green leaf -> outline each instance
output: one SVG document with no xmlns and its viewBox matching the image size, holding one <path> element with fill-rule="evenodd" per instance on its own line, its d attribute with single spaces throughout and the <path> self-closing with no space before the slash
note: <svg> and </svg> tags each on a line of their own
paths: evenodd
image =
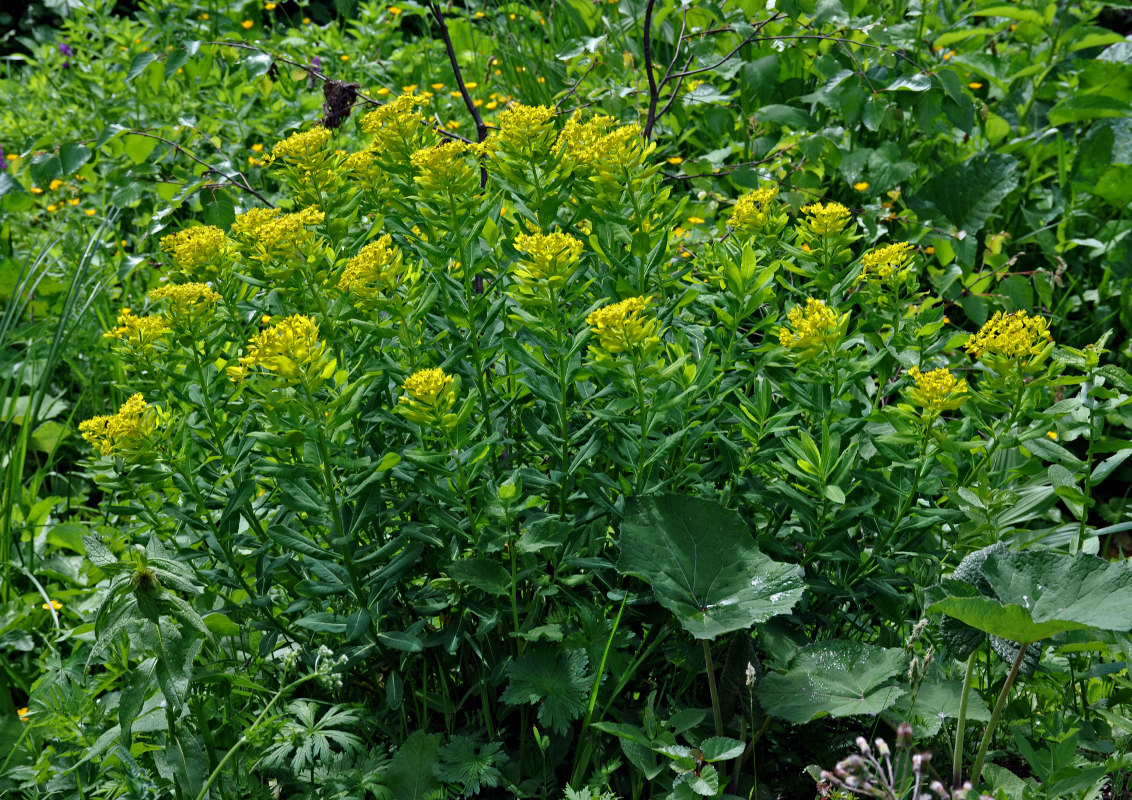
<svg viewBox="0 0 1132 800">
<path fill-rule="evenodd" d="M 388 631 L 379 631 L 376 638 L 379 644 L 398 650 L 406 652 L 421 652 L 423 649 L 423 644 L 419 638 L 406 632 Z"/>
<path fill-rule="evenodd" d="M 998 5 L 971 12 L 974 17 L 1001 17 L 1023 22 L 1029 22 L 1040 26 L 1045 24 L 1045 18 L 1037 11 L 1017 5 Z"/>
<path fill-rule="evenodd" d="M 1085 628 L 1089 626 L 1067 621 L 1049 621 L 1042 623 L 1035 623 L 1028 609 L 1016 604 L 1005 604 L 995 598 L 981 597 L 956 597 L 952 596 L 929 605 L 927 610 L 932 613 L 942 613 L 955 618 L 976 629 L 1020 643 L 1031 643 L 1068 630 Z"/>
<path fill-rule="evenodd" d="M 1132 114 L 1132 107 L 1126 102 L 1103 95 L 1093 94 L 1072 94 L 1052 107 L 1048 114 L 1049 123 L 1053 126 L 1103 118 L 1125 118 Z"/>
<path fill-rule="evenodd" d="M 92 150 L 83 144 L 71 143 L 61 146 L 59 156 L 63 173 L 70 175 L 74 173 L 86 163 L 92 157 Z"/>
<path fill-rule="evenodd" d="M 921 213 L 937 211 L 958 228 L 973 234 L 981 230 L 998 205 L 1018 186 L 1017 161 L 1013 157 L 1000 153 L 983 153 L 966 162 L 941 170 L 908 202 Z"/>
<path fill-rule="evenodd" d="M 150 64 L 157 60 L 158 56 L 154 53 L 148 52 L 144 52 L 134 56 L 127 73 L 127 82 L 131 81 L 144 70 Z"/>
<path fill-rule="evenodd" d="M 511 578 L 509 573 L 497 560 L 481 557 L 472 557 L 459 560 L 449 564 L 444 571 L 459 584 L 473 587 L 491 595 L 502 595 L 508 593 L 511 585 Z"/>
<path fill-rule="evenodd" d="M 773 104 L 763 106 L 757 110 L 756 114 L 758 121 L 780 125 L 790 128 L 807 130 L 816 127 L 816 121 L 813 116 L 804 110 L 786 105 Z"/>
<path fill-rule="evenodd" d="M 118 560 L 109 549 L 105 546 L 97 535 L 91 534 L 82 537 L 82 541 L 85 549 L 86 554 L 90 561 L 100 568 L 118 564 Z"/>
<path fill-rule="evenodd" d="M 394 800 L 425 800 L 442 787 L 439 778 L 439 749 L 437 737 L 418 730 L 408 737 L 394 755 L 385 774 L 385 783 L 392 793 Z"/>
<path fill-rule="evenodd" d="M 59 157 L 51 153 L 41 153 L 32 157 L 30 164 L 30 173 L 33 183 L 41 187 L 45 187 L 53 180 L 60 177 L 62 173 L 62 164 Z"/>
<path fill-rule="evenodd" d="M 933 737 L 941 730 L 945 721 L 958 718 L 962 697 L 962 683 L 958 681 L 942 681 L 938 683 L 924 683 L 915 695 L 908 694 L 900 698 L 893 707 L 893 711 L 901 720 L 918 721 L 914 725 L 916 737 L 921 739 Z M 988 722 L 990 718 L 990 711 L 977 692 L 971 692 L 968 698 L 967 719 L 971 721 Z"/>
<path fill-rule="evenodd" d="M 584 650 L 566 651 L 544 647 L 529 650 L 517 660 L 507 664 L 508 686 L 500 698 L 509 705 L 539 705 L 538 716 L 540 723 L 563 736 L 569 732 L 569 723 L 584 713 L 592 678 L 587 671 L 588 660 Z"/>
<path fill-rule="evenodd" d="M 235 623 L 226 615 L 219 612 L 215 612 L 203 617 L 204 626 L 212 633 L 218 636 L 234 636 L 239 634 L 241 630 L 240 626 Z"/>
<path fill-rule="evenodd" d="M 785 674 L 772 673 L 764 677 L 756 693 L 766 713 L 795 724 L 801 724 L 826 715 L 837 717 L 861 714 L 877 714 L 893 705 L 904 693 L 903 688 L 887 683 L 906 669 L 907 661 L 904 651 L 898 648 L 883 648 L 854 641 L 833 640 L 812 645 L 799 652 Z"/>
<path fill-rule="evenodd" d="M 124 139 L 125 153 L 133 163 L 140 164 L 146 160 L 157 146 L 158 140 L 148 136 L 143 136 L 136 134 L 128 134 Z"/>
<path fill-rule="evenodd" d="M 449 743 L 440 749 L 441 766 L 439 776 L 444 782 L 459 784 L 465 796 L 479 793 L 483 787 L 493 788 L 498 786 L 502 780 L 502 775 L 494 764 L 508 761 L 508 757 L 502 751 L 502 745 L 496 741 L 484 745 L 477 754 L 474 743 L 468 736 L 454 736 Z"/>
<path fill-rule="evenodd" d="M 711 737 L 700 743 L 699 748 L 705 761 L 714 762 L 734 759 L 741 755 L 745 749 L 744 742 L 726 737 Z"/>
<path fill-rule="evenodd" d="M 773 561 L 758 550 L 745 523 L 737 513 L 706 499 L 670 495 L 635 499 L 627 519 L 621 524 L 619 572 L 638 576 L 650 584 L 660 603 L 675 615 L 685 629 L 700 639 L 712 639 L 729 631 L 745 629 L 774 616 L 789 612 L 802 594 L 805 586 L 796 566 Z"/>
</svg>

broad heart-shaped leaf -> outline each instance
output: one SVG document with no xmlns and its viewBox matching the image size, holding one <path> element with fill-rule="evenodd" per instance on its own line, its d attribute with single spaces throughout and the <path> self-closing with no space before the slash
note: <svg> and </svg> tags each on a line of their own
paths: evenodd
<svg viewBox="0 0 1132 800">
<path fill-rule="evenodd" d="M 683 627 L 698 639 L 711 639 L 731 631 L 745 629 L 776 615 L 790 612 L 805 588 L 797 566 L 771 560 L 758 550 L 745 523 L 737 513 L 706 499 L 669 495 L 635 499 L 629 518 L 621 525 L 619 571 L 642 578 L 650 584 L 659 602 L 676 616 Z"/>
<path fill-rule="evenodd" d="M 915 695 L 907 694 L 900 698 L 891 711 L 884 715 L 895 723 L 906 721 L 913 723 L 915 735 L 920 739 L 934 737 L 940 730 L 945 720 L 958 718 L 962 697 L 962 683 L 958 681 L 944 681 L 937 683 L 924 683 Z M 990 711 L 979 695 L 973 691 L 968 697 L 967 719 L 971 721 L 987 722 L 990 718 Z"/>
<path fill-rule="evenodd" d="M 902 687 L 887 684 L 891 679 L 905 670 L 907 663 L 905 652 L 898 648 L 884 648 L 853 641 L 833 640 L 812 645 L 799 652 L 785 674 L 773 673 L 766 676 L 759 685 L 757 695 L 766 714 L 800 725 L 821 716 L 839 717 L 862 714 L 878 714 L 893 705 L 905 692 Z"/>
<path fill-rule="evenodd" d="M 1017 187 L 1019 180 L 1017 172 L 1018 163 L 1013 157 L 1000 153 L 979 154 L 968 161 L 940 171 L 909 202 L 923 217 L 934 209 L 958 228 L 973 234 L 978 232 L 1005 197 Z"/>
<path fill-rule="evenodd" d="M 1132 629 L 1132 572 L 1121 563 L 1111 563 L 1086 553 L 1072 556 L 1047 550 L 992 552 L 981 566 L 981 574 L 993 597 L 950 596 L 929 605 L 929 611 L 947 614 L 975 628 L 1017 642 L 1035 642 L 1064 631 L 1085 628 L 1124 631 Z"/>
</svg>

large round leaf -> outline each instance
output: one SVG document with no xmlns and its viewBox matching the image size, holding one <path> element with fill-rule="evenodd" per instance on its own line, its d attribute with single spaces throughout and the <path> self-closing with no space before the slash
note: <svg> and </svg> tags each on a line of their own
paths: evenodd
<svg viewBox="0 0 1132 800">
<path fill-rule="evenodd" d="M 890 680 L 904 671 L 907 665 L 907 656 L 902 649 L 880 647 L 852 641 L 834 640 L 811 645 L 798 653 L 785 674 L 771 673 L 763 679 L 756 692 L 765 713 L 795 724 L 801 724 L 825 715 L 839 717 L 862 714 L 876 715 L 891 706 L 906 692 L 902 687 L 888 684 Z"/>
<path fill-rule="evenodd" d="M 642 578 L 650 584 L 659 602 L 674 614 L 685 629 L 698 639 L 711 639 L 730 631 L 745 629 L 778 614 L 789 612 L 805 589 L 798 566 L 773 561 L 758 550 L 745 523 L 737 513 L 709 500 L 671 495 L 635 499 L 628 518 L 621 526 L 619 571 Z"/>
</svg>

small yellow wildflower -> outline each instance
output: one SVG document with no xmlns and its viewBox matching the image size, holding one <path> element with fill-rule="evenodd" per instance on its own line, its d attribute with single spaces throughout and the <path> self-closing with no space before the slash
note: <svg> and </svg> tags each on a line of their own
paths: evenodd
<svg viewBox="0 0 1132 800">
<path fill-rule="evenodd" d="M 513 158 L 530 157 L 537 153 L 542 153 L 552 145 L 556 136 L 554 126 L 555 109 L 550 106 L 535 106 L 515 105 L 501 112 L 498 118 L 499 130 L 488 141 L 488 146 L 494 150 L 509 155 Z"/>
<path fill-rule="evenodd" d="M 41 194 L 45 191 L 41 188 L 36 186 L 32 186 L 30 190 L 32 194 Z"/>
<path fill-rule="evenodd" d="M 399 400 L 397 411 L 412 421 L 424 427 L 453 427 L 457 421 L 456 416 L 450 413 L 457 400 L 459 385 L 455 377 L 446 373 L 441 368 L 429 368 L 416 371 L 405 380 L 402 387 L 404 392 Z"/>
<path fill-rule="evenodd" d="M 275 2 L 269 2 L 265 4 L 264 8 L 269 11 L 273 10 L 277 7 Z"/>
<path fill-rule="evenodd" d="M 465 87 L 470 91 L 475 89 L 478 87 L 478 83 L 474 82 L 466 82 Z"/>
<path fill-rule="evenodd" d="M 306 170 L 314 170 L 320 168 L 330 154 L 326 149 L 332 134 L 326 127 L 318 126 L 309 130 L 295 133 L 286 139 L 275 144 L 272 150 L 272 159 L 282 160 Z"/>
<path fill-rule="evenodd" d="M 628 353 L 636 357 L 646 356 L 656 349 L 660 342 L 660 321 L 654 317 L 643 317 L 642 313 L 649 305 L 652 298 L 638 296 L 605 306 L 589 314 L 586 321 L 599 340 L 596 356 L 598 363 L 612 363 L 617 354 Z"/>
<path fill-rule="evenodd" d="M 968 82 L 968 87 L 973 90 L 977 90 L 982 88 L 983 84 L 980 82 Z"/>
<path fill-rule="evenodd" d="M 391 6 L 388 10 L 391 15 L 396 16 L 400 15 L 403 10 L 396 6 Z"/>
<path fill-rule="evenodd" d="M 82 201 L 78 198 L 69 198 L 67 201 L 68 205 L 75 206 L 79 205 Z"/>
<path fill-rule="evenodd" d="M 977 357 L 985 355 L 998 356 L 1010 359 L 1031 359 L 1042 355 L 1052 344 L 1053 340 L 1049 328 L 1048 320 L 1040 316 L 1029 316 L 1025 310 L 1005 314 L 1001 310 L 980 329 L 978 333 L 970 337 L 965 348 L 967 352 Z"/>
<path fill-rule="evenodd" d="M 674 156 L 666 158 L 666 162 L 671 165 L 678 165 L 683 163 L 684 159 L 678 156 Z"/>
<path fill-rule="evenodd" d="M 302 20 L 302 24 L 304 25 L 308 25 L 312 22 L 311 18 L 307 17 L 303 17 Z"/>
<path fill-rule="evenodd" d="M 229 230 L 234 237 L 247 239 L 255 236 L 258 231 L 281 214 L 281 210 L 274 208 L 253 208 L 242 214 L 236 216 Z"/>
<path fill-rule="evenodd" d="M 874 285 L 880 285 L 888 283 L 896 276 L 900 275 L 910 259 L 913 251 L 913 246 L 906 242 L 899 242 L 871 250 L 863 255 L 861 259 L 862 270 L 856 281 L 865 281 Z"/>
<path fill-rule="evenodd" d="M 228 243 L 223 231 L 213 226 L 196 226 L 162 237 L 161 248 L 170 255 L 177 269 L 188 276 L 207 279 L 215 278 L 219 274 L 222 258 L 227 250 Z"/>
<path fill-rule="evenodd" d="M 1058 433 L 1052 430 L 1047 432 L 1047 436 L 1052 440 L 1056 441 L 1058 438 Z"/>
<path fill-rule="evenodd" d="M 117 319 L 117 327 L 105 333 L 103 338 L 124 340 L 127 345 L 133 348 L 145 350 L 150 348 L 170 330 L 167 320 L 161 316 L 135 316 L 129 308 L 123 308 Z"/>
<path fill-rule="evenodd" d="M 57 178 L 52 180 L 49 185 L 49 191 L 56 191 L 64 185 L 64 182 L 60 179 Z"/>
<path fill-rule="evenodd" d="M 251 20 L 245 20 L 241 22 L 241 25 L 245 30 L 250 29 L 256 24 Z"/>
<path fill-rule="evenodd" d="M 88 209 L 84 209 L 84 214 L 88 216 L 92 216 L 96 214 L 97 212 L 95 209 L 91 208 L 86 208 Z"/>
<path fill-rule="evenodd" d="M 843 205 L 837 202 L 825 203 L 827 204 L 816 203 L 805 206 L 800 210 L 808 216 L 804 224 L 816 235 L 835 235 L 843 231 L 850 218 L 850 211 Z"/>
<path fill-rule="evenodd" d="M 249 343 L 246 356 L 239 358 L 239 367 L 229 367 L 227 371 L 233 381 L 240 382 L 257 366 L 292 383 L 322 379 L 333 369 L 334 363 L 325 357 L 326 343 L 319 341 L 319 326 L 312 317 L 301 315 L 292 315 L 254 335 Z"/>
<path fill-rule="evenodd" d="M 52 599 L 40 605 L 40 608 L 46 610 L 59 610 L 63 608 L 63 604 L 56 600 Z"/>
<path fill-rule="evenodd" d="M 141 393 L 136 393 L 128 399 L 114 416 L 97 416 L 80 423 L 79 429 L 84 439 L 100 451 L 101 455 L 108 456 L 115 454 L 130 455 L 140 449 L 154 434 L 164 419 L 164 415 L 155 407 L 148 405 Z"/>
<path fill-rule="evenodd" d="M 924 409 L 930 417 L 938 416 L 943 410 L 955 410 L 968 399 L 967 393 L 968 389 L 966 382 L 956 378 L 947 368 L 940 368 L 924 373 L 917 366 L 913 366 L 908 373 L 915 383 L 914 387 L 908 390 L 908 394 L 914 403 Z"/>
<path fill-rule="evenodd" d="M 290 254 L 311 240 L 312 234 L 309 228 L 322 223 L 326 214 L 313 206 L 298 212 L 280 215 L 276 213 L 271 215 L 244 235 L 252 246 L 256 255 L 261 261 Z M 251 212 L 237 218 L 231 229 L 235 232 L 242 217 L 247 217 Z"/>
<path fill-rule="evenodd" d="M 445 89 L 445 83 L 436 83 L 430 84 L 430 88 L 435 91 L 439 91 Z"/>
<path fill-rule="evenodd" d="M 693 225 L 703 224 L 705 222 L 704 218 L 697 216 L 690 216 L 687 218 L 687 222 Z"/>
<path fill-rule="evenodd" d="M 644 164 L 644 160 L 655 148 L 655 144 L 644 144 L 640 127 L 636 124 L 617 126 L 613 118 L 606 116 L 596 116 L 582 123 L 580 110 L 568 120 L 559 135 L 555 152 L 565 152 L 566 159 L 584 173 L 592 173 L 591 180 L 599 183 L 624 185 L 635 176 Z"/>
<path fill-rule="evenodd" d="M 804 309 L 799 305 L 789 311 L 787 316 L 789 327 L 783 326 L 779 331 L 779 342 L 783 347 L 796 351 L 802 356 L 811 357 L 835 345 L 841 333 L 842 323 L 849 318 L 847 314 L 839 318 L 835 310 L 827 306 L 825 302 L 812 298 L 808 298 Z"/>
<path fill-rule="evenodd" d="M 17 714 L 21 722 L 25 722 L 25 723 L 30 721 L 30 712 L 28 707 L 23 707 L 18 709 L 17 710 Z"/>
<path fill-rule="evenodd" d="M 756 233 L 764 229 L 771 220 L 775 209 L 772 204 L 779 192 L 778 187 L 772 188 L 761 188 L 750 192 L 740 197 L 733 208 L 732 213 L 728 221 L 729 227 L 748 233 Z"/>
<path fill-rule="evenodd" d="M 870 184 L 864 180 L 853 185 L 853 189 L 860 192 L 864 192 L 869 188 Z"/>
<path fill-rule="evenodd" d="M 449 140 L 435 146 L 421 149 L 411 155 L 411 162 L 418 172 L 415 180 L 423 190 L 441 193 L 450 192 L 458 198 L 478 192 L 479 186 L 479 168 L 471 164 L 466 156 L 475 151 L 468 143 L 456 140 Z"/>
<path fill-rule="evenodd" d="M 54 212 L 58 210 L 58 206 L 54 204 L 49 204 L 49 205 L 45 207 L 48 212 Z"/>
<path fill-rule="evenodd" d="M 339 56 L 341 62 L 346 62 L 350 60 L 350 56 L 345 54 L 343 54 Z"/>
</svg>

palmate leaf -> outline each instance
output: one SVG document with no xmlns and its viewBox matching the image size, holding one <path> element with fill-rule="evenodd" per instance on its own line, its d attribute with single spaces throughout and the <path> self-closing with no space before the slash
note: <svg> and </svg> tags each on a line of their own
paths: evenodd
<svg viewBox="0 0 1132 800">
<path fill-rule="evenodd" d="M 832 640 L 811 645 L 798 653 L 785 674 L 772 673 L 765 676 L 758 687 L 757 695 L 765 711 L 771 715 L 798 725 L 825 715 L 839 717 L 860 714 L 877 714 L 894 704 L 905 692 L 900 686 L 889 685 L 889 681 L 906 668 L 906 655 L 902 649 L 880 647 L 852 641 Z"/>
<path fill-rule="evenodd" d="M 640 577 L 650 584 L 659 602 L 676 616 L 683 627 L 698 639 L 712 639 L 727 632 L 748 628 L 779 614 L 788 613 L 803 593 L 804 585 L 797 566 L 773 561 L 758 550 L 741 515 L 714 502 L 699 498 L 668 495 L 637 498 L 620 530 L 621 555 L 618 571 Z"/>
<path fill-rule="evenodd" d="M 513 705 L 530 704 L 539 706 L 538 720 L 556 733 L 565 734 L 569 732 L 569 723 L 584 713 L 592 678 L 587 672 L 588 659 L 584 650 L 566 651 L 543 647 L 530 650 L 507 667 L 509 683 L 502 695 L 503 702 Z"/>
<path fill-rule="evenodd" d="M 462 794 L 478 794 L 483 787 L 496 788 L 502 779 L 502 775 L 495 765 L 508 761 L 507 755 L 501 751 L 502 745 L 496 741 L 484 745 L 477 754 L 474 742 L 467 736 L 454 736 L 447 745 L 440 748 L 441 767 L 439 777 L 443 781 L 460 785 Z"/>
</svg>

